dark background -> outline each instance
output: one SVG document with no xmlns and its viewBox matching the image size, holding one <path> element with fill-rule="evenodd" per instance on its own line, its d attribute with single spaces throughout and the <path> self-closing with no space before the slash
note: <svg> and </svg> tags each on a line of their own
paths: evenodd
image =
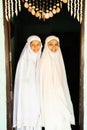
<svg viewBox="0 0 87 130">
<path fill-rule="evenodd" d="M 44 47 L 44 41 L 47 36 L 51 34 L 54 35 L 58 36 L 60 40 L 60 44 L 64 60 L 67 76 L 70 92 L 74 108 L 76 122 L 76 126 L 72 126 L 73 130 L 79 130 L 79 77 L 80 59 L 80 34 L 81 26 L 79 22 L 72 16 L 71 17 L 70 12 L 67 11 L 67 5 L 65 4 L 63 4 L 63 8 L 62 8 L 61 12 L 55 15 L 51 18 L 45 21 L 45 22 L 42 20 L 40 20 L 34 16 L 32 16 L 22 5 L 22 10 L 19 14 L 19 15 L 14 17 L 11 21 L 11 31 L 12 55 L 12 59 L 13 83 L 14 85 L 14 80 L 16 67 L 20 54 L 25 44 L 27 39 L 30 35 L 35 34 L 39 36 L 42 40 L 43 45 Z"/>
</svg>

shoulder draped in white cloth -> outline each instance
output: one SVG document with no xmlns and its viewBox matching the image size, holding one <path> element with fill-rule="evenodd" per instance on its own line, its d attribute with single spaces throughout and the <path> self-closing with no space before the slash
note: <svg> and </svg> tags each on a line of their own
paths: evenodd
<svg viewBox="0 0 87 130">
<path fill-rule="evenodd" d="M 38 36 L 34 35 L 32 36 L 31 36 L 27 39 L 27 43 L 26 43 L 24 48 L 20 56 L 17 67 L 16 71 L 14 87 L 14 98 L 13 115 L 13 127 L 16 127 L 17 129 L 18 130 L 28 130 L 37 129 L 36 127 L 40 126 L 40 106 L 39 83 L 39 64 L 40 62 L 41 48 L 38 53 L 34 53 L 30 47 L 30 43 L 34 40 L 37 40 L 41 42 L 41 40 Z"/>
<path fill-rule="evenodd" d="M 58 41 L 59 44 L 59 38 L 55 36 L 50 36 L 46 38 L 45 45 L 41 58 L 40 67 L 40 76 L 41 100 L 41 112 L 43 123 L 42 125 L 44 126 L 46 130 L 71 130 L 71 124 L 75 124 L 74 114 L 73 109 L 72 101 L 71 100 L 68 86 L 67 82 L 65 69 L 60 46 L 56 52 L 52 52 L 49 50 L 47 45 L 50 40 L 54 39 Z"/>
</svg>

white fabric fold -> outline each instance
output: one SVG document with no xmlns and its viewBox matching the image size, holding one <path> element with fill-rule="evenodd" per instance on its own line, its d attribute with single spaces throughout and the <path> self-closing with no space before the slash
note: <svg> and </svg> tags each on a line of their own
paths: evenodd
<svg viewBox="0 0 87 130">
<path fill-rule="evenodd" d="M 51 38 L 51 36 L 47 38 L 45 42 L 45 46 L 43 51 L 40 63 L 40 79 L 41 103 L 41 112 L 42 124 L 45 128 L 47 130 L 53 129 L 62 130 L 69 130 L 71 129 L 70 125 L 75 123 L 73 108 L 73 107 L 69 91 L 66 75 L 64 64 L 60 47 L 58 49 L 55 53 L 51 52 L 48 48 L 47 44 L 50 40 L 55 39 L 59 42 L 59 40 L 57 37 L 53 36 Z"/>
<path fill-rule="evenodd" d="M 40 51 L 38 53 L 34 53 L 31 49 L 30 47 L 30 43 L 34 40 L 37 40 L 41 42 L 40 38 L 38 36 L 34 35 L 29 37 L 20 56 L 17 66 L 15 78 L 14 89 L 14 97 L 13 114 L 13 127 L 17 127 L 16 128 L 21 130 L 24 129 L 30 129 L 30 127 L 35 129 L 38 125 L 38 130 L 40 127 L 40 97 L 39 74 L 39 66 L 40 62 L 41 48 Z"/>
</svg>

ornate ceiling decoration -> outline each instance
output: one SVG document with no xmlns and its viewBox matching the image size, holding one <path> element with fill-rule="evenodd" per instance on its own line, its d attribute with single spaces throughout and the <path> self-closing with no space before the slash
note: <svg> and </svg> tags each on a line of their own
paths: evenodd
<svg viewBox="0 0 87 130">
<path fill-rule="evenodd" d="M 77 19 L 80 23 L 82 22 L 83 12 L 83 0 L 5 0 L 5 17 L 7 21 L 10 20 L 11 17 L 15 17 L 13 16 L 16 15 L 16 17 L 21 10 L 22 3 L 24 6 L 27 10 L 27 11 L 36 17 L 40 19 L 43 19 L 44 21 L 48 19 L 53 17 L 55 14 L 60 13 L 61 9 L 62 9 L 62 5 L 63 3 L 67 3 L 67 9 L 74 18 L 78 18 Z"/>
</svg>

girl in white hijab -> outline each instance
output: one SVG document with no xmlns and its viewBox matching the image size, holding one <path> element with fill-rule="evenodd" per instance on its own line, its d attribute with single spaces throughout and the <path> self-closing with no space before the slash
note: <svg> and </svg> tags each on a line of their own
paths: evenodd
<svg viewBox="0 0 87 130">
<path fill-rule="evenodd" d="M 41 129 L 40 124 L 40 106 L 39 83 L 39 67 L 41 51 L 42 46 L 41 41 L 41 40 L 38 36 L 34 35 L 32 36 L 30 36 L 27 40 L 27 42 L 20 56 L 17 67 L 16 72 L 14 87 L 14 98 L 13 115 L 13 127 L 17 129 L 18 130 L 39 130 Z"/>
<path fill-rule="evenodd" d="M 41 110 L 42 124 L 45 128 L 47 130 L 71 130 L 71 124 L 73 124 L 74 126 L 75 122 L 73 108 L 72 102 L 71 100 L 69 91 L 67 82 L 65 69 L 63 60 L 62 56 L 59 42 L 59 38 L 55 36 L 50 36 L 46 38 L 45 42 L 45 46 L 42 54 L 40 66 L 40 75 L 41 99 Z"/>
</svg>

